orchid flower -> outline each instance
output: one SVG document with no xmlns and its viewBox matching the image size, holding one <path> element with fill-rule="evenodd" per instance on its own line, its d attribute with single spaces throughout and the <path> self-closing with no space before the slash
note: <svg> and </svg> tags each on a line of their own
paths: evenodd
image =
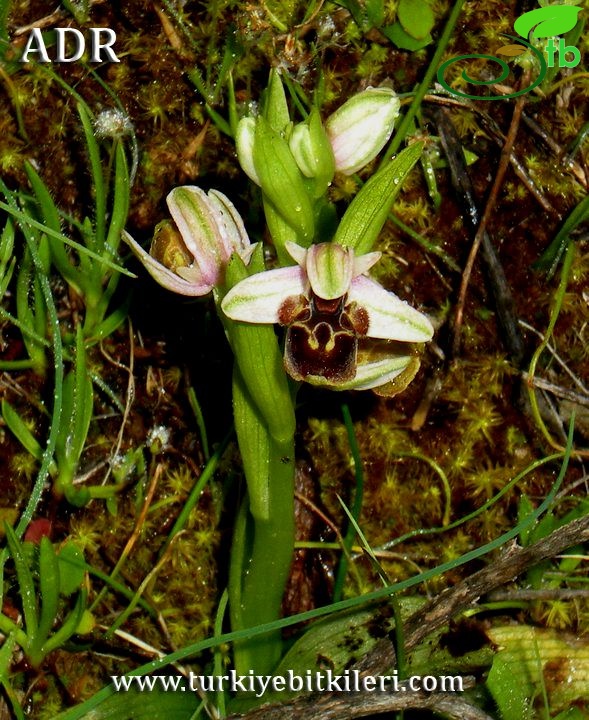
<svg viewBox="0 0 589 720">
<path fill-rule="evenodd" d="M 250 244 L 242 219 L 229 199 L 219 191 L 211 190 L 207 194 L 196 186 L 184 186 L 173 189 L 167 197 L 167 203 L 176 227 L 168 221 L 159 224 L 156 229 L 149 254 L 127 233 L 123 231 L 123 238 L 156 281 L 169 290 L 187 296 L 204 296 L 223 282 L 225 268 L 234 251 L 247 263 L 255 246 Z"/>
<path fill-rule="evenodd" d="M 286 370 L 294 379 L 341 389 L 368 389 L 389 383 L 415 365 L 414 353 L 399 354 L 398 344 L 388 356 L 359 364 L 359 340 L 379 339 L 404 343 L 419 343 L 429 341 L 433 335 L 433 327 L 427 317 L 367 276 L 368 272 L 381 256 L 378 251 L 356 256 L 352 248 L 333 243 L 316 244 L 307 249 L 288 241 L 286 248 L 298 265 L 265 271 L 249 277 L 236 284 L 225 297 L 221 306 L 226 315 L 233 320 L 254 323 L 277 323 L 287 327 L 284 361 Z"/>
</svg>

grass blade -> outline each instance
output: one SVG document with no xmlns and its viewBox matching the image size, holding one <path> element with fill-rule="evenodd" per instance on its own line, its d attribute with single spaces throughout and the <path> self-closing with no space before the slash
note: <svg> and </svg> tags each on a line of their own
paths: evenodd
<svg viewBox="0 0 589 720">
<path fill-rule="evenodd" d="M 38 612 L 34 582 L 32 573 L 27 560 L 22 550 L 22 546 L 11 526 L 5 523 L 5 531 L 9 551 L 15 565 L 16 572 L 22 603 L 26 632 L 30 642 L 33 643 L 38 629 Z"/>
</svg>

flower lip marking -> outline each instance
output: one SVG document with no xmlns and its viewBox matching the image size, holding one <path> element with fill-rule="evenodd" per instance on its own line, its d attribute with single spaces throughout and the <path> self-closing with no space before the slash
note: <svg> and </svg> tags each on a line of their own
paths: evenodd
<svg viewBox="0 0 589 720">
<path fill-rule="evenodd" d="M 433 337 L 433 327 L 427 317 L 365 275 L 379 258 L 381 253 L 370 253 L 356 257 L 352 248 L 346 248 L 334 243 L 321 243 L 307 249 L 288 242 L 286 247 L 298 266 L 270 270 L 246 278 L 229 291 L 222 303 L 222 310 L 233 320 L 255 323 L 278 323 L 287 327 L 284 361 L 287 372 L 294 378 L 315 384 L 351 388 L 355 380 L 363 384 L 370 378 L 370 388 L 379 383 L 368 367 L 365 372 L 358 364 L 358 340 L 365 338 L 394 340 L 404 343 L 426 342 Z M 397 354 L 388 361 L 378 361 L 375 371 L 390 379 L 390 373 L 400 372 L 412 360 L 409 353 L 402 358 Z"/>
<path fill-rule="evenodd" d="M 368 329 L 368 317 L 366 311 L 355 303 L 347 304 L 345 296 L 327 301 L 314 294 L 311 289 L 309 297 L 287 298 L 279 310 L 279 321 L 281 325 L 287 326 L 284 361 L 286 369 L 290 376 L 297 380 L 304 380 L 310 377 L 325 378 L 328 382 L 339 383 L 351 380 L 356 376 L 358 344 L 358 338 L 365 335 Z"/>
</svg>

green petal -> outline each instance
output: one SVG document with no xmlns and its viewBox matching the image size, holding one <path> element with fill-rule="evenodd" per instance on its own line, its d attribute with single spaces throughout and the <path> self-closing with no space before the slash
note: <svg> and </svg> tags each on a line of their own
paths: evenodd
<svg viewBox="0 0 589 720">
<path fill-rule="evenodd" d="M 321 298 L 328 300 L 342 297 L 347 293 L 353 278 L 354 260 L 353 250 L 333 243 L 323 243 L 309 247 L 307 252 L 306 263 L 306 269 L 310 284 L 314 293 Z"/>
</svg>

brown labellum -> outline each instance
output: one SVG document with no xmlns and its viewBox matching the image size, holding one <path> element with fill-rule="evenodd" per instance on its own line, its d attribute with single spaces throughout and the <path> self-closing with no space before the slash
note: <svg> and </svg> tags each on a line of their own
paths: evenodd
<svg viewBox="0 0 589 720">
<path fill-rule="evenodd" d="M 342 383 L 353 379 L 356 375 L 358 342 L 358 338 L 364 336 L 368 329 L 368 317 L 366 311 L 353 303 L 345 306 L 345 297 L 327 300 L 312 294 L 310 300 L 303 296 L 288 298 L 280 309 L 279 315 L 281 324 L 287 325 L 285 352 L 285 366 L 288 373 L 296 380 L 308 380 L 314 377 L 321 378 L 332 383 Z"/>
</svg>

